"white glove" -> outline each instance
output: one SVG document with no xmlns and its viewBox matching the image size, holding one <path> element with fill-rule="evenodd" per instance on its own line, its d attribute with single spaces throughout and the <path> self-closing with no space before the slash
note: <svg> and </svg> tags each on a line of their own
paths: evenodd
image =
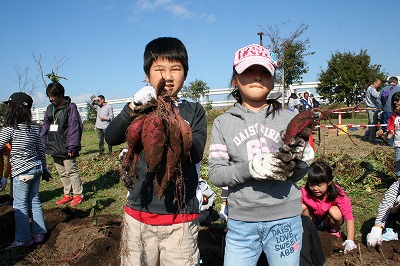
<svg viewBox="0 0 400 266">
<path fill-rule="evenodd" d="M 281 159 L 277 158 L 278 154 L 270 153 L 262 153 L 254 156 L 253 159 L 249 161 L 249 167 L 250 173 L 253 178 L 257 180 L 271 180 L 286 181 L 293 173 L 293 167 L 288 164 L 285 164 Z"/>
<path fill-rule="evenodd" d="M 4 177 L 1 177 L 0 184 L 0 192 L 3 191 L 6 187 L 8 179 Z"/>
<path fill-rule="evenodd" d="M 357 248 L 357 246 L 354 242 L 353 240 L 347 240 L 341 245 L 344 246 L 344 254 L 346 254 L 351 251 Z"/>
<path fill-rule="evenodd" d="M 120 152 L 119 156 L 119 160 L 122 160 L 125 156 L 128 151 L 128 150 L 129 149 L 125 148 Z"/>
<path fill-rule="evenodd" d="M 132 101 L 133 105 L 137 106 L 139 105 L 143 105 L 149 102 L 153 99 L 155 99 L 157 98 L 156 93 L 156 89 L 151 86 L 146 86 L 142 88 L 141 88 L 138 92 L 134 94 Z"/>
<path fill-rule="evenodd" d="M 305 162 L 308 165 L 310 165 L 312 162 L 314 158 L 315 154 L 314 150 L 311 146 L 309 142 L 306 142 L 306 144 L 303 151 L 302 156 L 300 159 L 300 160 Z"/>
<path fill-rule="evenodd" d="M 367 236 L 367 244 L 369 247 L 373 247 L 377 245 L 378 244 L 379 246 L 382 242 L 382 228 L 375 226 L 373 227 L 372 227 L 371 231 Z"/>
</svg>

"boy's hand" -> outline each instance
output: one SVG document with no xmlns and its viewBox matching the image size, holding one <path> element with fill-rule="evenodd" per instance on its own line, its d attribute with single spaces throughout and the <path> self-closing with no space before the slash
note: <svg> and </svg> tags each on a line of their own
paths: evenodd
<svg viewBox="0 0 400 266">
<path fill-rule="evenodd" d="M 151 86 L 145 86 L 136 93 L 134 95 L 132 99 L 132 103 L 135 107 L 136 106 L 144 105 L 149 102 L 153 99 L 156 99 L 156 89 Z"/>
</svg>

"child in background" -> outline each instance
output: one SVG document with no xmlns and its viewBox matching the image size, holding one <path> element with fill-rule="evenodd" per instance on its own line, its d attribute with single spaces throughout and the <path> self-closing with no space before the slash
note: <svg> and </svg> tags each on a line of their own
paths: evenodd
<svg viewBox="0 0 400 266">
<path fill-rule="evenodd" d="M 347 239 L 343 244 L 345 253 L 354 249 L 357 247 L 354 241 L 354 218 L 352 212 L 352 207 L 349 199 L 341 187 L 333 182 L 333 169 L 326 161 L 318 160 L 311 164 L 308 173 L 307 181 L 305 186 L 301 188 L 302 196 L 302 201 L 303 215 L 311 217 L 318 230 L 325 230 L 332 234 L 332 235 L 340 237 L 340 227 L 346 220 L 347 234 Z"/>
<path fill-rule="evenodd" d="M 391 100 L 392 101 L 391 106 L 392 110 L 392 114 L 389 118 L 387 124 L 387 139 L 389 140 L 393 138 L 393 145 L 395 148 L 396 171 L 396 175 L 399 180 L 400 178 L 400 92 L 395 92 L 392 97 Z"/>
<path fill-rule="evenodd" d="M 6 101 L 7 107 L 4 117 L 4 126 L 0 132 L 0 150 L 8 143 L 11 143 L 11 150 L 10 157 L 13 182 L 14 196 L 13 206 L 15 211 L 15 240 L 7 249 L 31 245 L 35 242 L 39 243 L 44 240 L 44 235 L 47 231 L 45 225 L 42 207 L 39 197 L 39 192 L 40 178 L 44 170 L 48 172 L 44 148 L 39 136 L 39 127 L 32 123 L 32 118 L 31 109 L 33 101 L 29 95 L 21 92 L 18 92 L 11 95 L 8 101 Z"/>
<path fill-rule="evenodd" d="M 283 162 L 279 157 L 283 143 L 280 132 L 285 130 L 291 119 L 295 116 L 293 112 L 282 108 L 281 104 L 275 99 L 266 99 L 274 87 L 274 76 L 277 63 L 272 53 L 262 46 L 255 44 L 239 49 L 235 54 L 231 82 L 233 89 L 232 94 L 237 101 L 234 107 L 215 119 L 213 124 L 209 154 L 209 176 L 212 183 L 219 187 L 228 186 L 228 197 L 227 202 L 229 210 L 228 229 L 225 248 L 224 265 L 255 265 L 263 250 L 267 257 L 269 265 L 299 265 L 302 240 L 301 203 L 300 205 L 301 194 L 294 182 L 299 180 L 307 173 L 308 165 L 297 161 Z M 312 160 L 314 154 L 312 148 L 308 144 L 304 150 L 304 141 L 296 147 L 301 151 L 298 158 L 307 162 Z M 300 169 L 299 165 L 305 166 Z"/>
<path fill-rule="evenodd" d="M 131 103 L 127 104 L 106 129 L 105 136 L 108 145 L 119 145 L 125 141 L 125 134 L 130 124 L 138 115 L 134 108 L 144 105 L 156 97 L 155 88 L 162 77 L 166 80 L 165 90 L 175 99 L 175 103 L 181 116 L 189 125 L 191 129 L 193 142 L 189 158 L 183 164 L 182 168 L 184 182 L 182 195 L 175 194 L 178 188 L 174 182 L 170 182 L 161 198 L 157 197 L 153 181 L 156 173 L 148 173 L 146 163 L 143 157 L 145 151 L 140 154 L 136 167 L 137 179 L 134 186 L 129 186 L 124 215 L 124 224 L 122 232 L 121 255 L 121 265 L 198 265 L 200 256 L 197 241 L 198 237 L 199 207 L 200 203 L 196 196 L 199 183 L 197 165 L 201 162 L 207 137 L 207 129 L 205 111 L 200 102 L 191 102 L 180 100 L 177 96 L 184 84 L 189 68 L 186 48 L 182 42 L 176 38 L 162 37 L 151 41 L 146 46 L 144 54 L 144 68 L 146 80 L 152 87 L 148 86 L 144 87 L 135 94 Z M 174 200 L 175 196 L 179 197 L 177 201 Z"/>
<path fill-rule="evenodd" d="M 396 222 L 400 222 L 400 181 L 396 181 L 388 189 L 379 205 L 377 215 L 374 226 L 372 227 L 371 231 L 367 236 L 367 246 L 373 247 L 377 245 L 382 243 L 382 241 L 398 240 L 398 232 Z"/>
</svg>

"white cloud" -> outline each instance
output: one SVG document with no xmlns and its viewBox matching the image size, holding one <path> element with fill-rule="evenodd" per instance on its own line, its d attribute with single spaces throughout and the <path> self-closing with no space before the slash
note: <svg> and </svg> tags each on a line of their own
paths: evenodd
<svg viewBox="0 0 400 266">
<path fill-rule="evenodd" d="M 153 1 L 147 0 L 138 0 L 134 5 L 130 7 L 134 12 L 133 16 L 129 19 L 132 23 L 140 20 L 140 17 L 146 15 L 147 12 L 153 12 L 159 9 L 164 11 L 171 12 L 172 16 L 178 17 L 182 19 L 189 19 L 204 20 L 210 23 L 216 20 L 215 14 L 200 14 L 196 12 L 192 11 L 188 7 L 176 2 L 172 0 L 157 0 Z"/>
</svg>

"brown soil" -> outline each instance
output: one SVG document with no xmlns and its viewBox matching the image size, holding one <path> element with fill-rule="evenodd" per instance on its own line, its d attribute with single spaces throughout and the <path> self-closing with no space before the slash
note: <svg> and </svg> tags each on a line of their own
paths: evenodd
<svg viewBox="0 0 400 266">
<path fill-rule="evenodd" d="M 0 198 L 0 265 L 92 265 L 119 265 L 119 246 L 121 234 L 121 216 L 101 215 L 91 217 L 89 212 L 67 208 L 44 209 L 45 219 L 48 230 L 44 243 L 24 248 L 20 248 L 7 251 L 3 250 L 14 238 L 14 215 L 12 207 L 3 205 L 5 198 Z M 326 265 L 396 265 L 400 264 L 400 241 L 385 242 L 378 248 L 368 248 L 361 239 L 355 241 L 359 249 L 344 255 L 340 247 L 343 240 L 332 236 L 322 231 L 320 236 L 327 259 Z M 206 227 L 201 226 L 199 233 L 199 246 L 203 265 L 223 265 L 223 254 L 224 240 L 226 228 L 219 220 Z M 318 149 L 321 154 L 325 151 L 334 152 L 338 142 L 343 143 L 339 152 L 345 152 L 342 147 L 348 147 L 347 153 L 369 152 L 381 146 L 362 142 L 360 139 L 363 131 L 353 132 L 353 139 L 358 144 L 356 148 L 346 136 L 337 136 L 326 130 L 322 130 L 320 145 Z"/>
</svg>

